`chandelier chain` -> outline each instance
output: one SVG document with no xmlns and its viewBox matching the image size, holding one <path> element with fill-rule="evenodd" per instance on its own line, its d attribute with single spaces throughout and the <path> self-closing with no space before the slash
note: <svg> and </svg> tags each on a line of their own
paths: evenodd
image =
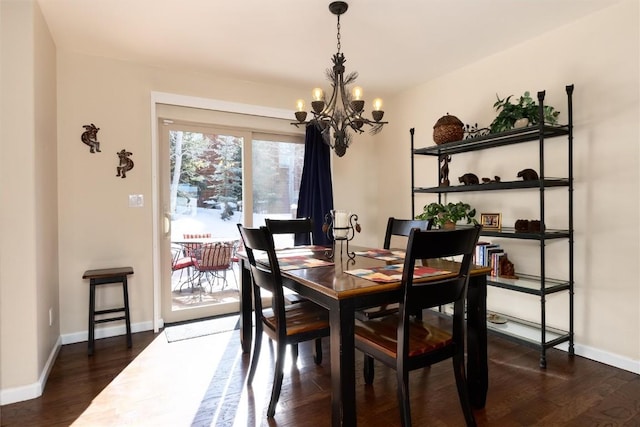
<svg viewBox="0 0 640 427">
<path fill-rule="evenodd" d="M 337 49 L 338 53 L 340 53 L 341 47 L 341 40 L 340 27 L 341 29 L 340 22 L 340 15 L 337 15 Z"/>
</svg>

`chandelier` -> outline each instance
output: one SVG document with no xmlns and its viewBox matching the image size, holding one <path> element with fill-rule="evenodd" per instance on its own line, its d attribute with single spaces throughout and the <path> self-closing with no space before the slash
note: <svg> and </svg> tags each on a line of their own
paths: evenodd
<svg viewBox="0 0 640 427">
<path fill-rule="evenodd" d="M 371 134 L 377 134 L 387 122 L 381 122 L 384 112 L 382 108 L 382 101 L 379 97 L 373 101 L 372 120 L 368 119 L 363 116 L 365 104 L 362 87 L 355 86 L 350 93 L 347 89 L 348 85 L 353 84 L 358 76 L 358 72 L 353 72 L 344 77 L 346 59 L 341 51 L 340 16 L 348 10 L 348 3 L 340 1 L 336 1 L 329 4 L 329 9 L 337 18 L 337 53 L 332 56 L 333 67 L 326 70 L 327 77 L 332 86 L 332 94 L 327 103 L 323 90 L 315 87 L 312 92 L 312 110 L 313 118 L 307 123 L 304 99 L 297 100 L 295 116 L 297 120 L 293 125 L 312 124 L 320 131 L 324 141 L 335 151 L 338 157 L 344 156 L 351 140 L 350 130 L 362 134 L 364 125 L 369 125 Z"/>
</svg>

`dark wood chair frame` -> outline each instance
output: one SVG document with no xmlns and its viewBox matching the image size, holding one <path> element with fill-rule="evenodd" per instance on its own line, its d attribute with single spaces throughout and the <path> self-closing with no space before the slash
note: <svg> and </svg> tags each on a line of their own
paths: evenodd
<svg viewBox="0 0 640 427">
<path fill-rule="evenodd" d="M 250 369 L 247 379 L 247 384 L 251 385 L 257 367 L 261 349 L 262 333 L 266 333 L 268 337 L 277 343 L 277 353 L 271 397 L 267 413 L 268 418 L 274 416 L 283 380 L 283 373 L 286 345 L 296 346 L 300 342 L 315 340 L 314 353 L 314 360 L 317 365 L 322 363 L 322 337 L 329 336 L 330 331 L 329 327 L 328 312 L 323 308 L 311 302 L 304 302 L 292 305 L 285 305 L 281 272 L 276 254 L 272 235 L 266 227 L 254 228 L 246 228 L 238 223 L 238 228 L 242 237 L 249 262 L 253 288 L 256 331 Z M 272 293 L 272 308 L 265 311 L 262 305 L 261 288 Z M 256 262 L 254 251 L 265 251 L 268 258 L 268 265 Z M 291 330 L 292 323 L 286 320 L 295 319 L 296 332 Z"/>
<path fill-rule="evenodd" d="M 397 392 L 403 426 L 411 426 L 411 418 L 409 392 L 409 372 L 439 362 L 448 358 L 452 358 L 458 394 L 467 426 L 476 426 L 469 396 L 464 363 L 465 347 L 465 305 L 469 274 L 481 226 L 451 230 L 411 231 L 407 246 L 402 280 L 403 292 L 399 312 L 395 317 L 397 326 L 396 334 L 397 344 L 395 351 L 391 351 L 380 344 L 379 340 L 384 340 L 384 334 L 376 333 L 376 327 L 389 320 L 389 317 L 356 323 L 355 347 L 365 353 L 364 364 L 365 383 L 372 384 L 374 376 L 374 358 L 397 371 Z M 462 255 L 461 267 L 455 276 L 422 283 L 414 283 L 412 273 L 417 259 L 424 260 L 456 256 Z M 441 331 L 437 328 L 411 316 L 416 311 L 440 306 L 453 303 L 452 327 L 450 331 Z M 421 332 L 425 337 L 428 330 L 432 338 L 420 340 L 417 348 L 415 339 L 411 340 L 413 334 Z"/>
<path fill-rule="evenodd" d="M 313 231 L 314 223 L 312 218 L 277 219 L 265 218 L 265 224 L 268 230 L 273 234 L 293 234 L 295 243 L 295 237 L 300 234 L 304 234 L 309 236 L 310 244 L 313 244 Z"/>
<path fill-rule="evenodd" d="M 387 225 L 383 247 L 385 249 L 390 249 L 390 245 L 392 236 L 401 236 L 408 237 L 413 228 L 417 228 L 423 231 L 432 229 L 432 220 L 421 220 L 399 219 L 393 217 L 389 217 Z M 396 313 L 398 312 L 398 304 L 392 304 L 388 305 L 380 306 L 358 311 L 356 314 L 357 318 L 364 320 L 376 318 Z"/>
</svg>

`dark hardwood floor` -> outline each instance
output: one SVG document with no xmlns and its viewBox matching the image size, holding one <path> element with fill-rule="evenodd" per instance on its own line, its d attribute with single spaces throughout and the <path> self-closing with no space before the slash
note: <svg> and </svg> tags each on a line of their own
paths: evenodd
<svg viewBox="0 0 640 427">
<path fill-rule="evenodd" d="M 0 407 L 1 426 L 314 426 L 330 426 L 330 367 L 328 356 L 319 367 L 313 363 L 310 343 L 301 344 L 297 364 L 286 367 L 283 387 L 275 418 L 267 421 L 266 414 L 272 378 L 273 346 L 264 344 L 259 368 L 251 388 L 246 387 L 245 381 L 250 359 L 240 351 L 238 330 L 168 344 L 164 333 L 134 333 L 132 349 L 127 349 L 124 336 L 98 340 L 94 356 L 86 356 L 86 343 L 62 346 L 41 398 Z M 548 355 L 548 369 L 538 369 L 538 352 L 490 335 L 489 344 L 489 390 L 486 408 L 475 413 L 479 426 L 640 426 L 640 376 L 579 357 L 570 357 L 564 352 L 552 349 Z M 415 426 L 462 426 L 464 421 L 458 402 L 450 360 L 414 373 L 410 376 L 413 421 Z M 376 364 L 376 377 L 373 386 L 365 386 L 361 375 L 362 357 L 358 354 L 357 401 L 359 426 L 399 426 L 394 372 Z M 324 348 L 328 355 L 328 339 Z"/>
</svg>

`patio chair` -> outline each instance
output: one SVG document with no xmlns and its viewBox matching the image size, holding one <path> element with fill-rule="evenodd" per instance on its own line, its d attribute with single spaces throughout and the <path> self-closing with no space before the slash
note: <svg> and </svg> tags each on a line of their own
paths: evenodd
<svg viewBox="0 0 640 427">
<path fill-rule="evenodd" d="M 234 242 L 218 242 L 216 243 L 204 243 L 198 251 L 195 260 L 195 267 L 198 273 L 198 282 L 201 287 L 203 277 L 208 281 L 211 292 L 218 279 L 222 281 L 221 289 L 224 290 L 228 284 L 227 277 L 227 271 L 231 270 L 232 266 L 231 259 L 234 249 Z"/>
</svg>

